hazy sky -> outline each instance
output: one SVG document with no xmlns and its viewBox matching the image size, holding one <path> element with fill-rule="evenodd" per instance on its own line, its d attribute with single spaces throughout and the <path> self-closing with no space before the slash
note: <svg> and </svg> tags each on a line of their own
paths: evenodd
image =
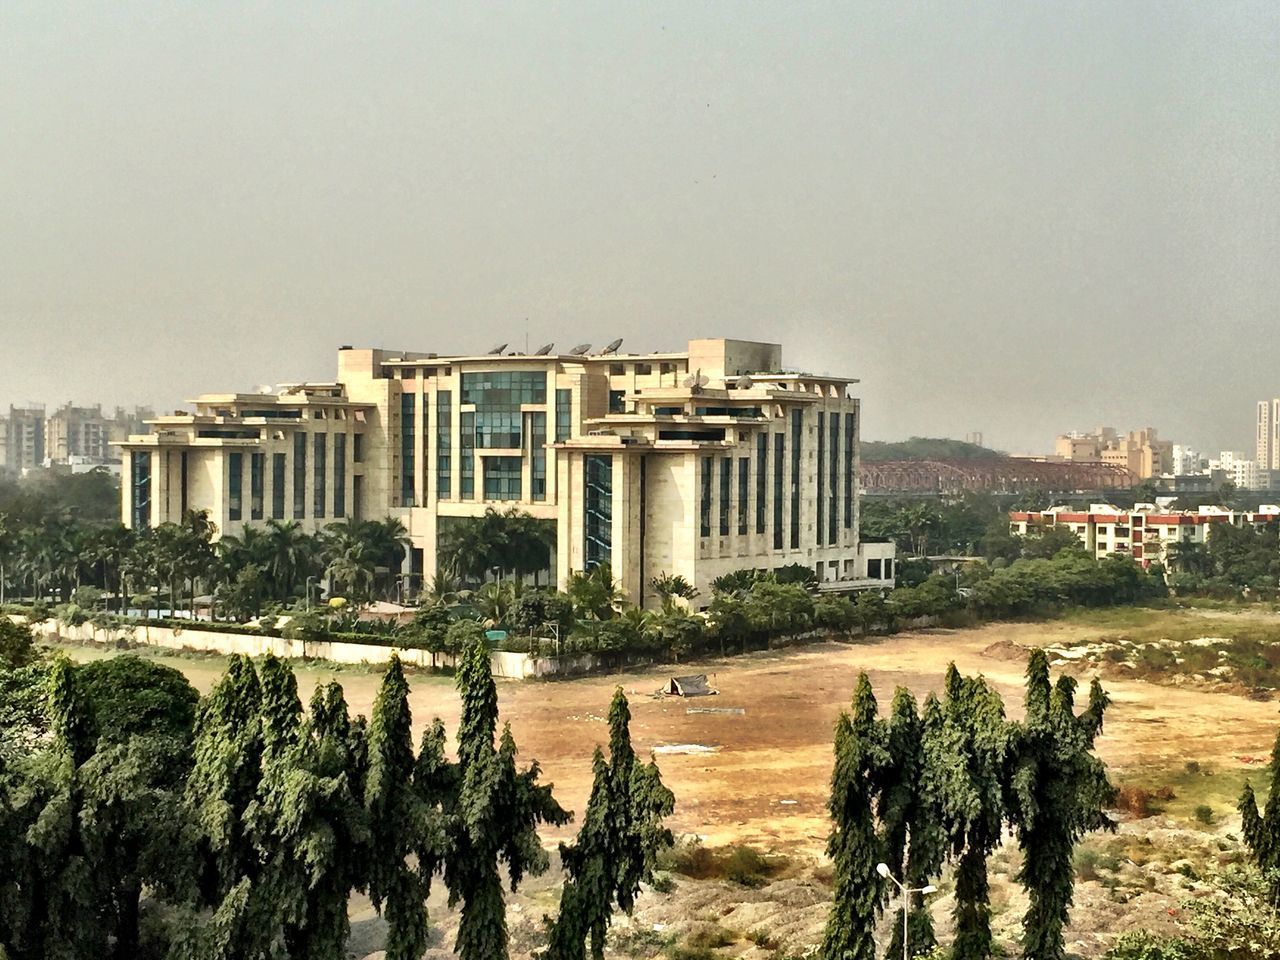
<svg viewBox="0 0 1280 960">
<path fill-rule="evenodd" d="M 860 376 L 867 438 L 984 433 L 988 443 L 1016 451 L 1045 450 L 1063 428 L 1155 425 L 1171 438 L 1209 448 L 1250 447 L 1255 399 L 1280 394 L 1280 6 L 1269 2 L 725 3 L 108 3 L 4 2 L 0 21 L 0 405 L 31 399 L 173 404 L 198 392 L 333 375 L 338 344 L 481 352 L 501 341 L 571 344 L 623 336 L 631 350 L 674 349 L 692 335 L 780 340 L 788 365 Z"/>
</svg>

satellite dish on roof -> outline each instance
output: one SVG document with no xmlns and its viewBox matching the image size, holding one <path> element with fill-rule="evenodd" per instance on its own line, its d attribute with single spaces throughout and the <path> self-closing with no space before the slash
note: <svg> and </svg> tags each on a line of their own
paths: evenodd
<svg viewBox="0 0 1280 960">
<path fill-rule="evenodd" d="M 571 355 L 584 355 L 592 348 L 590 343 L 576 345 L 570 352 Z"/>
<path fill-rule="evenodd" d="M 508 345 L 507 343 L 503 343 L 488 351 L 489 355 L 501 355 Z"/>
<path fill-rule="evenodd" d="M 695 392 L 706 386 L 709 382 L 708 378 L 702 374 L 700 367 L 696 372 L 686 376 L 682 382 L 682 386 L 690 389 Z"/>
<path fill-rule="evenodd" d="M 610 355 L 616 353 L 623 342 L 623 338 L 617 338 L 609 343 L 601 352 L 601 355 Z"/>
<path fill-rule="evenodd" d="M 749 389 L 754 386 L 754 382 L 748 375 L 744 375 L 739 377 L 735 385 L 737 389 L 740 389 L 744 390 Z"/>
<path fill-rule="evenodd" d="M 554 341 L 541 347 L 536 351 L 535 356 L 544 356 L 550 353 L 554 346 Z"/>
</svg>

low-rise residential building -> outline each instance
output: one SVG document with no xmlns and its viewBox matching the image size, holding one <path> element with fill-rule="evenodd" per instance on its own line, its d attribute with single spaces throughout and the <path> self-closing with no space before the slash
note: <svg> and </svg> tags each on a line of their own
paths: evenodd
<svg viewBox="0 0 1280 960">
<path fill-rule="evenodd" d="M 1221 471 L 1224 477 L 1224 482 L 1230 482 L 1239 490 L 1264 490 L 1270 488 L 1271 476 L 1270 470 L 1262 468 L 1257 460 L 1244 453 L 1232 451 L 1221 451 L 1217 459 L 1210 460 L 1208 465 L 1210 472 Z"/>
<path fill-rule="evenodd" d="M 221 535 L 269 520 L 295 520 L 311 532 L 343 518 L 399 517 L 412 542 L 405 570 L 415 584 L 436 574 L 439 534 L 453 521 L 512 506 L 556 528 L 555 579 L 606 564 L 635 603 L 656 604 L 649 582 L 659 574 L 681 575 L 708 598 L 714 578 L 741 568 L 769 569 L 795 563 L 810 565 L 827 588 L 890 586 L 896 574 L 892 544 L 861 544 L 858 534 L 859 405 L 847 377 L 782 372 L 781 348 L 775 344 L 714 339 L 690 341 L 687 351 L 653 354 L 595 353 L 586 345 L 564 354 L 504 352 L 459 356 L 342 348 L 335 382 L 291 385 L 272 393 L 201 396 L 192 413 L 155 418 L 150 431 L 123 441 L 123 520 L 135 528 L 180 519 L 187 510 L 207 510 Z"/>
<path fill-rule="evenodd" d="M 1174 544 L 1207 543 L 1216 524 L 1249 525 L 1258 526 L 1280 522 L 1280 505 L 1262 505 L 1255 511 L 1234 511 L 1218 506 L 1203 506 L 1196 510 L 1176 511 L 1154 504 L 1138 504 L 1130 511 L 1109 504 L 1092 504 L 1085 510 L 1064 505 L 1037 512 L 1010 512 L 1010 533 L 1022 536 L 1035 535 L 1051 528 L 1064 527 L 1074 533 L 1088 552 L 1099 558 L 1116 553 L 1130 556 L 1145 567 L 1158 562 L 1168 568 L 1177 553 L 1169 548 Z"/>
</svg>

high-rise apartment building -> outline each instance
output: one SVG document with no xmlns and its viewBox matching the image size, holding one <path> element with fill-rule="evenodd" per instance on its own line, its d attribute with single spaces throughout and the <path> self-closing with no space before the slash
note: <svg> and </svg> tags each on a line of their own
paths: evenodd
<svg viewBox="0 0 1280 960">
<path fill-rule="evenodd" d="M 649 354 L 539 352 L 457 356 L 342 348 L 335 382 L 290 385 L 276 393 L 209 395 L 195 400 L 196 413 L 152 419 L 150 433 L 123 442 L 123 517 L 137 528 L 179 519 L 188 510 L 207 510 L 221 534 L 270 520 L 295 520 L 310 531 L 344 518 L 400 517 L 412 543 L 406 572 L 430 579 L 437 571 L 437 541 L 442 530 L 455 520 L 513 506 L 556 527 L 555 579 L 606 564 L 634 602 L 655 604 L 649 580 L 663 573 L 683 576 L 707 597 L 712 579 L 735 570 L 804 563 L 832 586 L 888 585 L 894 578 L 893 544 L 861 543 L 858 533 L 858 473 L 860 409 L 847 377 L 782 372 L 781 348 L 774 344 L 717 339 L 691 341 L 686 352 Z"/>
<path fill-rule="evenodd" d="M 1280 397 L 1269 400 L 1260 400 L 1257 405 L 1256 428 L 1256 460 L 1260 469 L 1268 471 L 1280 471 Z"/>
<path fill-rule="evenodd" d="M 4 442 L 0 453 L 0 466 L 11 473 L 17 474 L 43 464 L 46 454 L 45 409 L 41 406 L 16 407 L 11 405 L 7 416 L 0 419 L 0 441 Z"/>
<path fill-rule="evenodd" d="M 1055 443 L 1055 457 L 1061 460 L 1079 462 L 1102 462 L 1125 468 L 1135 480 L 1148 479 L 1173 472 L 1173 443 L 1159 438 L 1156 429 L 1150 427 L 1120 436 L 1114 428 L 1101 427 L 1092 433 L 1072 433 L 1059 436 Z"/>
</svg>

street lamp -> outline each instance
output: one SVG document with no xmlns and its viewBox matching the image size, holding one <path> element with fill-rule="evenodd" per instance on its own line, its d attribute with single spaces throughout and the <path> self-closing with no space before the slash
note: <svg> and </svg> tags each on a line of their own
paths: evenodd
<svg viewBox="0 0 1280 960">
<path fill-rule="evenodd" d="M 937 891 L 936 886 L 930 884 L 920 888 L 910 888 L 892 875 L 887 864 L 882 862 L 877 864 L 876 871 L 879 876 L 891 880 L 901 891 L 903 898 L 903 954 L 904 960 L 910 960 L 908 939 L 909 933 L 908 920 L 910 907 L 909 896 L 914 893 L 927 895 Z"/>
</svg>

